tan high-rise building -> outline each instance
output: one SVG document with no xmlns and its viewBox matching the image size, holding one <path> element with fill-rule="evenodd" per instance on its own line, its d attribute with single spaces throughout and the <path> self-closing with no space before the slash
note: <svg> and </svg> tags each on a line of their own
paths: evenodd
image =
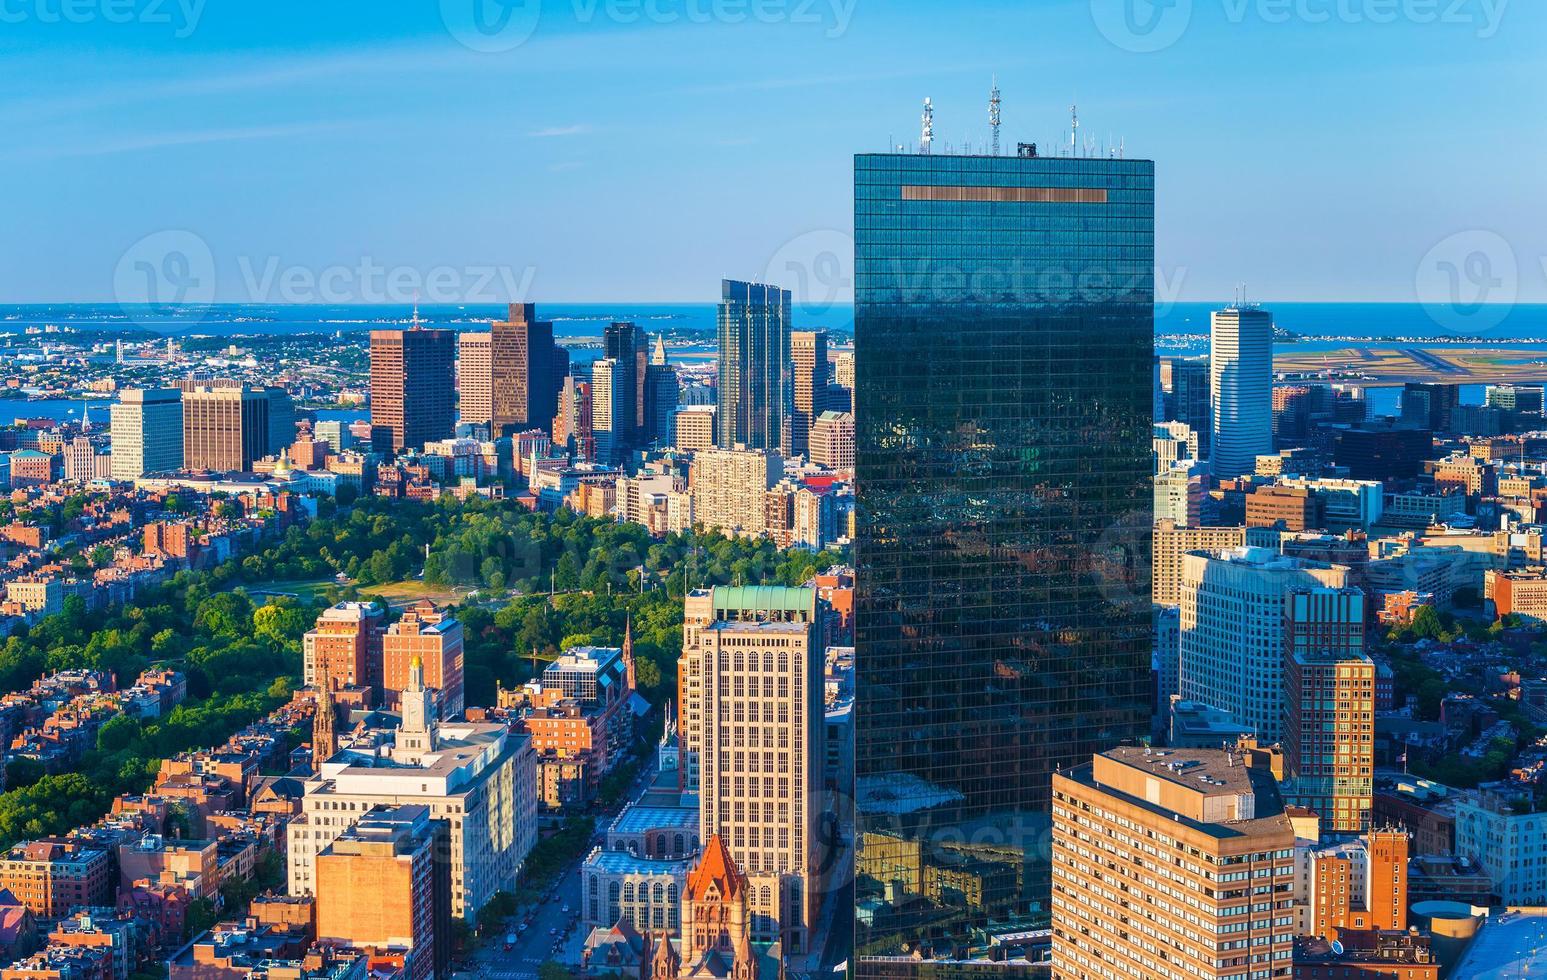
<svg viewBox="0 0 1547 980">
<path fill-rule="evenodd" d="M 700 450 L 695 456 L 690 471 L 690 488 L 693 493 L 695 520 L 708 530 L 719 530 L 729 535 L 759 535 L 765 530 L 764 494 L 778 482 L 783 473 L 783 459 L 779 454 L 763 450 L 723 449 Z"/>
<path fill-rule="evenodd" d="M 855 355 L 853 350 L 837 352 L 833 360 L 833 366 L 834 380 L 837 385 L 852 390 L 855 386 Z"/>
<path fill-rule="evenodd" d="M 449 976 L 450 946 L 450 869 L 446 859 L 447 831 L 445 821 L 432 819 L 429 808 L 422 805 L 377 805 L 364 812 L 358 822 L 333 839 L 315 858 L 317 938 L 404 955 L 406 977 L 412 980 Z"/>
<path fill-rule="evenodd" d="M 1286 596 L 1285 703 L 1284 743 L 1286 776 L 1285 793 L 1289 802 L 1318 812 L 1324 830 L 1356 834 L 1368 828 L 1373 793 L 1375 693 L 1375 664 L 1363 651 L 1364 627 L 1364 595 L 1356 589 L 1298 589 Z"/>
<path fill-rule="evenodd" d="M 420 328 L 416 325 L 410 330 L 376 330 L 371 332 L 371 418 L 373 443 L 378 450 L 420 449 L 425 443 L 451 437 L 454 433 L 455 333 L 449 330 Z"/>
<path fill-rule="evenodd" d="M 1058 980 L 1193 978 L 1240 980 L 1291 977 L 1296 919 L 1290 912 L 1295 885 L 1295 832 L 1280 800 L 1269 753 L 1122 747 L 1095 755 L 1092 764 L 1053 775 L 1052 868 L 1053 977 Z"/>
<path fill-rule="evenodd" d="M 828 347 L 828 336 L 825 330 L 791 331 L 790 344 L 793 373 L 793 409 L 790 425 L 790 441 L 786 448 L 789 455 L 807 456 L 811 427 L 825 407 L 826 390 L 829 376 Z"/>
<path fill-rule="evenodd" d="M 492 335 L 487 332 L 464 332 L 459 335 L 457 373 L 459 422 L 488 425 L 493 417 L 492 362 Z"/>
<path fill-rule="evenodd" d="M 254 462 L 268 453 L 270 399 L 265 392 L 245 387 L 226 386 L 218 387 L 194 386 L 183 392 L 182 399 L 183 464 L 185 469 L 215 472 L 250 471 Z"/>
<path fill-rule="evenodd" d="M 373 604 L 361 602 L 342 602 L 323 611 L 319 616 L 313 629 L 303 636 L 303 680 L 308 685 L 315 685 L 325 662 L 327 675 L 335 689 L 352 685 L 372 685 L 377 673 L 375 665 L 381 658 L 383 635 L 383 615 Z"/>
<path fill-rule="evenodd" d="M 1249 531 L 1241 527 L 1188 527 L 1169 520 L 1158 520 L 1153 535 L 1153 564 L 1152 597 L 1155 604 L 1177 607 L 1181 600 L 1182 556 L 1194 551 L 1217 551 L 1241 547 L 1249 543 L 1261 545 L 1277 541 L 1277 532 L 1262 530 Z"/>
<path fill-rule="evenodd" d="M 855 422 L 851 413 L 826 411 L 820 414 L 812 426 L 809 438 L 809 455 L 811 462 L 836 470 L 853 470 L 855 458 Z"/>
<path fill-rule="evenodd" d="M 721 586 L 709 589 L 693 590 L 684 598 L 683 653 L 678 666 L 678 734 L 681 760 L 679 769 L 684 790 L 695 793 L 699 788 L 700 759 L 705 738 L 707 715 L 705 703 L 703 630 L 717 622 L 768 622 L 817 623 L 820 610 L 816 590 L 812 588 Z"/>
<path fill-rule="evenodd" d="M 681 407 L 674 416 L 674 445 L 678 450 L 689 452 L 713 448 L 716 405 L 690 405 Z"/>
<path fill-rule="evenodd" d="M 823 699 L 823 661 L 815 623 L 783 621 L 716 622 L 704 627 L 698 637 L 702 650 L 704 712 L 700 783 L 700 825 L 703 835 L 719 835 L 748 879 L 752 939 L 757 942 L 781 941 L 786 952 L 806 951 L 822 895 L 819 824 L 825 805 L 821 779 L 825 722 Z"/>
<path fill-rule="evenodd" d="M 401 702 L 401 694 L 407 688 L 411 664 L 417 656 L 423 664 L 424 684 L 434 691 L 434 702 L 437 716 L 444 719 L 461 715 L 464 709 L 464 649 L 463 630 L 460 621 L 423 600 L 403 613 L 399 621 L 391 625 L 381 639 L 382 658 L 381 703 L 390 709 L 397 709 Z"/>
</svg>

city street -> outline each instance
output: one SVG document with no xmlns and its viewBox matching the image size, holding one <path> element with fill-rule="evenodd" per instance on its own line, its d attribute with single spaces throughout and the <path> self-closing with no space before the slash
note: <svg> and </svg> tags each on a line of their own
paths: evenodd
<svg viewBox="0 0 1547 980">
<path fill-rule="evenodd" d="M 550 960 L 577 967 L 585 937 L 579 930 L 580 861 L 576 861 L 564 874 L 557 885 L 539 906 L 526 908 L 507 924 L 505 933 L 489 937 L 472 956 L 473 969 L 467 973 L 488 980 L 536 980 L 539 966 Z M 505 939 L 509 933 L 516 933 L 517 940 L 513 949 L 505 951 Z M 555 944 L 562 944 L 556 952 Z"/>
</svg>

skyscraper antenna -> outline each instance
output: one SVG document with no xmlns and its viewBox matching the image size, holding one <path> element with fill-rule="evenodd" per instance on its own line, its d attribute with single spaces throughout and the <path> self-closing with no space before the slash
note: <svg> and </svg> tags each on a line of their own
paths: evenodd
<svg viewBox="0 0 1547 980">
<path fill-rule="evenodd" d="M 934 112 L 931 98 L 925 97 L 923 107 L 920 152 L 924 155 L 930 155 L 934 137 L 933 128 L 933 120 Z"/>
<path fill-rule="evenodd" d="M 989 118 L 992 136 L 991 154 L 996 157 L 1000 155 L 1001 109 L 1001 94 L 997 82 L 997 75 L 995 74 L 992 85 L 989 106 Z"/>
<path fill-rule="evenodd" d="M 416 330 L 420 329 L 420 321 L 418 305 L 418 293 L 416 292 L 413 306 L 412 321 L 412 329 Z"/>
<path fill-rule="evenodd" d="M 1077 108 L 1077 104 L 1071 104 L 1071 156 L 1079 156 L 1079 129 L 1080 127 Z"/>
</svg>

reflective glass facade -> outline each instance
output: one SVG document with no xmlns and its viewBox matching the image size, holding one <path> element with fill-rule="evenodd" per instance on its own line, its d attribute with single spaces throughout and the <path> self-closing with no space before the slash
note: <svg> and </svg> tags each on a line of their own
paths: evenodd
<svg viewBox="0 0 1547 980">
<path fill-rule="evenodd" d="M 901 155 L 856 157 L 857 699 L 856 963 L 862 976 L 892 973 L 884 958 L 914 952 L 940 958 L 981 948 L 989 935 L 1048 927 L 1049 918 L 1049 804 L 1051 775 L 1148 728 L 1151 638 L 1146 540 L 1151 523 L 1150 440 L 1153 357 L 1153 163 L 1133 160 Z"/>
</svg>

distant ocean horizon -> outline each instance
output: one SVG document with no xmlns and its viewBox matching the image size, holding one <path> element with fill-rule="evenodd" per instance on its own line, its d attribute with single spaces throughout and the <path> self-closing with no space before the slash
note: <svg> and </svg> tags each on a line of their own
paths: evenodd
<svg viewBox="0 0 1547 980">
<path fill-rule="evenodd" d="M 0 304 L 0 333 L 22 333 L 30 327 L 56 327 L 182 337 L 353 333 L 410 323 L 414 309 L 409 305 L 325 305 L 223 304 L 208 306 L 125 306 L 104 304 Z M 1340 338 L 1468 343 L 1547 343 L 1547 303 L 1486 308 L 1476 316 L 1435 318 L 1424 305 L 1415 303 L 1266 303 L 1280 328 L 1308 341 L 1337 343 Z M 610 321 L 631 321 L 653 332 L 673 331 L 711 333 L 717 328 L 715 303 L 538 303 L 538 316 L 555 324 L 555 334 L 572 339 L 599 339 Z M 1211 312 L 1227 304 L 1189 302 L 1156 307 L 1155 333 L 1163 337 L 1206 336 Z M 506 315 L 505 304 L 421 305 L 418 315 L 424 324 L 468 330 Z M 845 335 L 853 334 L 854 312 L 852 303 L 795 304 L 792 321 L 798 329 L 826 328 Z M 1477 322 L 1477 330 L 1467 330 L 1466 322 Z"/>
</svg>

